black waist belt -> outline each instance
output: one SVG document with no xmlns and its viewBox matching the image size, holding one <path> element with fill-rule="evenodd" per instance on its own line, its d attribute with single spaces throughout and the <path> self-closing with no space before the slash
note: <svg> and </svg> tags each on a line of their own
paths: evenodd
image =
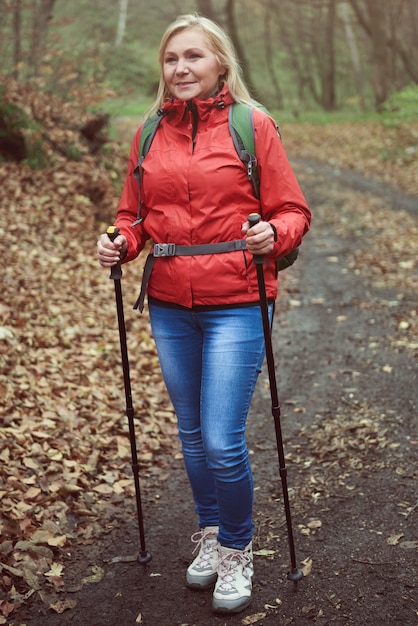
<svg viewBox="0 0 418 626">
<path fill-rule="evenodd" d="M 146 288 L 154 265 L 157 258 L 163 257 L 180 256 L 192 256 L 224 253 L 242 250 L 246 250 L 246 239 L 209 244 L 193 245 L 179 245 L 172 243 L 160 243 L 154 244 L 153 249 L 148 256 L 145 263 L 140 293 L 134 305 L 133 309 L 139 309 L 142 313 L 144 306 Z"/>
</svg>

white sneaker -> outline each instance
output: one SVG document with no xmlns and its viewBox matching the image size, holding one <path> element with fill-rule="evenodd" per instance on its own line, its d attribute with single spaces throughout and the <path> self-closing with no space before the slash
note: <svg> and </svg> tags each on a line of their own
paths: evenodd
<svg viewBox="0 0 418 626">
<path fill-rule="evenodd" d="M 191 536 L 192 541 L 197 544 L 194 552 L 199 548 L 198 554 L 187 570 L 186 577 L 187 585 L 192 588 L 202 590 L 208 589 L 213 586 L 217 578 L 218 550 L 217 551 L 218 543 L 217 537 L 219 528 L 216 526 L 206 527 Z"/>
<path fill-rule="evenodd" d="M 244 550 L 238 550 L 225 547 L 219 545 L 218 548 L 219 559 L 218 564 L 218 577 L 213 595 L 213 608 L 215 612 L 228 613 L 237 613 L 245 609 L 251 603 L 252 579 L 254 572 L 253 565 L 252 542 L 250 542 Z"/>
</svg>

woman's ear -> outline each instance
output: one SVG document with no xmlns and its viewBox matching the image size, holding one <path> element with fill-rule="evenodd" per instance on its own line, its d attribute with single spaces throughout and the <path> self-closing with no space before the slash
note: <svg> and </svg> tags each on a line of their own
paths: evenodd
<svg viewBox="0 0 418 626">
<path fill-rule="evenodd" d="M 220 80 L 226 81 L 227 79 L 227 69 L 223 66 L 221 64 L 219 72 L 219 76 Z"/>
</svg>

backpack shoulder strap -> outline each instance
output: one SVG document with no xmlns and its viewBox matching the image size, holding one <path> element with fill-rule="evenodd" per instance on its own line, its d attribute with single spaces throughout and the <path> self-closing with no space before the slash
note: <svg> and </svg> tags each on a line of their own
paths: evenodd
<svg viewBox="0 0 418 626">
<path fill-rule="evenodd" d="M 270 115 L 266 108 L 258 102 L 254 101 L 253 105 L 236 102 L 229 107 L 228 119 L 229 129 L 237 154 L 246 166 L 249 180 L 252 182 L 255 196 L 260 198 L 259 185 L 259 177 L 257 169 L 257 163 L 255 141 L 255 135 L 253 117 L 253 109 L 257 108 Z"/>
<path fill-rule="evenodd" d="M 272 118 L 270 113 L 265 106 L 258 102 L 253 100 L 251 105 L 236 102 L 229 107 L 228 117 L 229 129 L 237 154 L 246 166 L 249 180 L 252 182 L 255 196 L 259 199 L 260 195 L 259 188 L 259 176 L 257 168 L 257 163 L 254 126 L 253 117 L 253 109 L 257 108 Z M 280 131 L 276 123 L 276 127 L 279 137 L 281 138 Z"/>
<path fill-rule="evenodd" d="M 246 166 L 249 180 L 251 180 L 256 198 L 260 200 L 260 183 L 257 165 L 254 124 L 253 119 L 253 109 L 258 108 L 271 117 L 269 111 L 262 105 L 254 100 L 253 106 L 236 102 L 229 107 L 228 117 L 229 129 L 237 154 Z M 294 263 L 298 256 L 299 248 L 297 247 L 287 255 L 277 260 L 277 270 L 280 271 L 290 266 Z M 276 123 L 277 132 L 281 139 L 280 131 Z"/>
<path fill-rule="evenodd" d="M 139 154 L 139 158 L 144 158 L 148 152 L 151 144 L 154 138 L 156 132 L 163 117 L 164 116 L 157 113 L 146 119 L 143 125 L 140 136 Z"/>
<path fill-rule="evenodd" d="M 230 106 L 229 113 L 229 127 L 231 136 L 238 154 L 243 150 L 245 150 L 251 154 L 255 155 L 255 150 L 254 127 L 252 115 L 252 107 L 246 104 L 240 103 L 237 102 Z"/>
<path fill-rule="evenodd" d="M 149 150 L 157 130 L 164 115 L 165 114 L 159 112 L 144 120 L 140 134 L 140 138 L 138 154 L 138 161 L 133 173 L 134 176 L 137 181 L 139 190 L 137 219 L 133 222 L 132 226 L 136 225 L 142 222 L 141 212 L 142 204 L 141 196 L 142 178 L 142 163 Z"/>
</svg>

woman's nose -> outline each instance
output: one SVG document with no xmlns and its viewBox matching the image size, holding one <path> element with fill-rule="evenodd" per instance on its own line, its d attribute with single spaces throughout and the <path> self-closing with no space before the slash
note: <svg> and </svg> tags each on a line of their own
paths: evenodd
<svg viewBox="0 0 418 626">
<path fill-rule="evenodd" d="M 177 63 L 176 69 L 176 73 L 181 74 L 187 73 L 189 71 L 188 68 L 186 61 L 183 59 L 179 59 Z"/>
</svg>

